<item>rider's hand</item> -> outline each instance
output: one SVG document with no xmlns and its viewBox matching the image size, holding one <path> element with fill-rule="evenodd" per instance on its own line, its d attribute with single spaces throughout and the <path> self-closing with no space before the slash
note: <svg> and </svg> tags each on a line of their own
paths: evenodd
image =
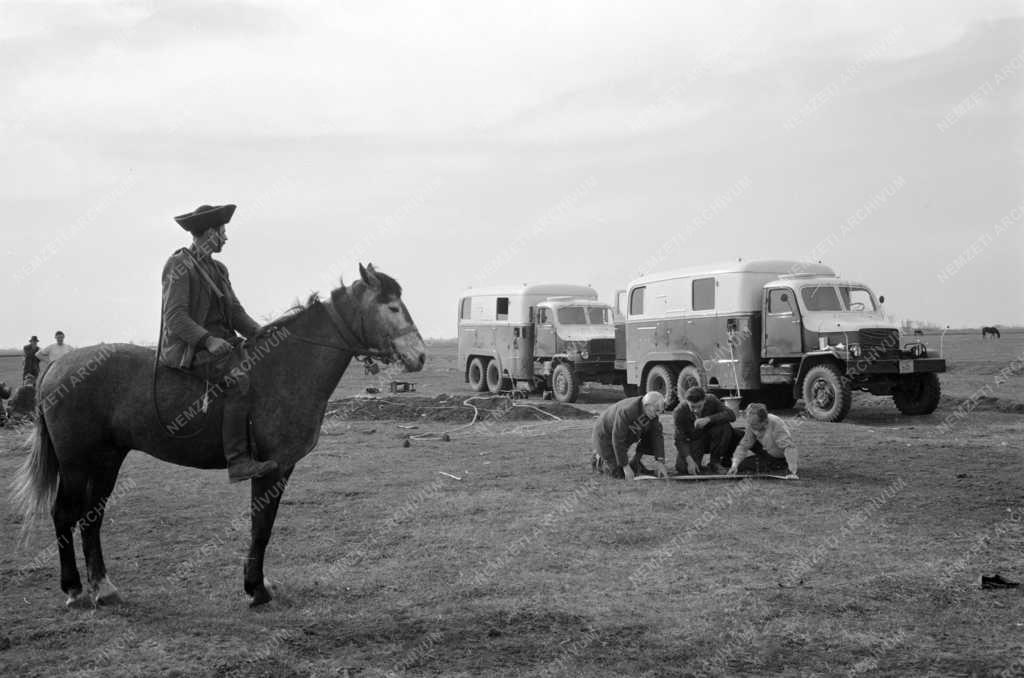
<svg viewBox="0 0 1024 678">
<path fill-rule="evenodd" d="M 211 354 L 216 356 L 228 353 L 232 347 L 230 343 L 223 339 L 211 336 L 206 339 L 205 344 L 206 348 Z"/>
<path fill-rule="evenodd" d="M 656 476 L 659 478 L 668 478 L 668 472 L 664 462 L 662 461 L 656 461 Z"/>
<path fill-rule="evenodd" d="M 705 468 L 709 466 L 711 462 L 711 458 L 710 454 L 703 454 L 701 462 L 701 466 Z"/>
<path fill-rule="evenodd" d="M 736 475 L 738 470 L 738 466 L 737 465 L 733 465 L 727 470 L 727 475 Z"/>
<path fill-rule="evenodd" d="M 699 470 L 695 461 L 692 458 L 688 457 L 686 458 L 687 472 L 690 475 L 699 475 Z"/>
<path fill-rule="evenodd" d="M 694 426 L 696 429 L 700 429 L 709 424 L 710 420 L 709 417 L 700 417 L 694 421 Z"/>
<path fill-rule="evenodd" d="M 631 481 L 635 479 L 635 474 L 631 466 L 627 465 L 623 467 L 624 479 Z"/>
</svg>

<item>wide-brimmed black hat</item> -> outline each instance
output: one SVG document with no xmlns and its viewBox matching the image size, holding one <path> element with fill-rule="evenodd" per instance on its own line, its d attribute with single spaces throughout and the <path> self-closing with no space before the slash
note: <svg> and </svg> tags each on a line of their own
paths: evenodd
<svg viewBox="0 0 1024 678">
<path fill-rule="evenodd" d="M 218 206 L 202 205 L 192 212 L 174 217 L 175 221 L 185 230 L 195 235 L 199 234 L 211 228 L 217 228 L 230 222 L 237 205 L 232 204 Z"/>
</svg>

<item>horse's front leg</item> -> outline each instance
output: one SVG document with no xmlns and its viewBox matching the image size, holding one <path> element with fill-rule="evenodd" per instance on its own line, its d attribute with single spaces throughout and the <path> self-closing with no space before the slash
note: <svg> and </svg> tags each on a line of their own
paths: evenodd
<svg viewBox="0 0 1024 678">
<path fill-rule="evenodd" d="M 244 569 L 244 591 L 252 597 L 251 606 L 256 606 L 269 602 L 272 597 L 266 587 L 263 570 L 265 550 L 269 542 L 280 500 L 292 471 L 293 466 L 272 474 L 252 479 L 251 520 L 251 542 Z"/>
</svg>

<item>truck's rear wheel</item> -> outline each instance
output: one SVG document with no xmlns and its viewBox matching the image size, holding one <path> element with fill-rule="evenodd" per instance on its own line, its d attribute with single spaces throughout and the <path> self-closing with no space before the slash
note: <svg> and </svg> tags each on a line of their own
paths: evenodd
<svg viewBox="0 0 1024 678">
<path fill-rule="evenodd" d="M 937 373 L 925 373 L 923 374 L 908 375 L 901 378 L 898 389 L 893 391 L 893 399 L 896 406 L 903 415 L 925 415 L 934 412 L 939 403 L 941 394 L 941 387 Z"/>
<path fill-rule="evenodd" d="M 674 408 L 677 402 L 676 393 L 676 388 L 677 376 L 673 368 L 667 365 L 657 365 L 650 370 L 647 376 L 646 383 L 646 392 L 659 391 L 665 396 L 665 403 L 666 409 Z"/>
<path fill-rule="evenodd" d="M 507 390 L 508 386 L 508 379 L 503 377 L 497 361 L 492 359 L 488 363 L 486 367 L 486 388 L 492 393 L 498 393 L 503 390 Z"/>
<path fill-rule="evenodd" d="M 838 422 L 845 418 L 849 411 L 852 400 L 852 396 L 850 386 L 842 377 L 836 367 L 830 364 L 819 364 L 809 369 L 803 381 L 803 394 L 806 410 L 815 419 L 828 422 Z"/>
<path fill-rule="evenodd" d="M 477 357 L 470 361 L 468 369 L 468 382 L 471 389 L 476 392 L 482 392 L 487 390 L 486 374 L 487 364 L 487 360 Z"/>
</svg>

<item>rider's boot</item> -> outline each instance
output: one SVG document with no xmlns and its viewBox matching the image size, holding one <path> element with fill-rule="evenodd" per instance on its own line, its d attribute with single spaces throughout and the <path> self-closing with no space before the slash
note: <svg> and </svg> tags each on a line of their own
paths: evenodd
<svg viewBox="0 0 1024 678">
<path fill-rule="evenodd" d="M 237 482 L 263 476 L 278 470 L 276 461 L 257 461 L 251 457 L 248 444 L 248 404 L 246 394 L 242 389 L 228 389 L 224 407 L 222 433 L 223 446 L 228 468 L 229 482 Z"/>
</svg>

